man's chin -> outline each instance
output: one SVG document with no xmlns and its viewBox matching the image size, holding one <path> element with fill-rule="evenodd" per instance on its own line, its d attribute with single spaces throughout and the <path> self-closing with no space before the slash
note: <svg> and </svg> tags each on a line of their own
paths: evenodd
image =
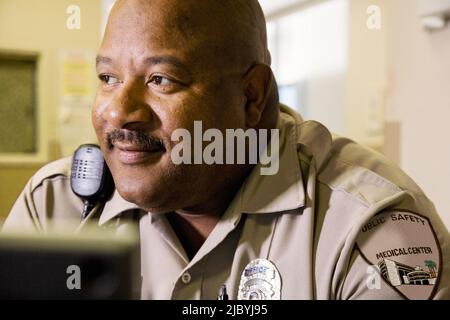
<svg viewBox="0 0 450 320">
<path fill-rule="evenodd" d="M 132 203 L 136 205 L 140 208 L 149 212 L 157 214 L 162 214 L 170 212 L 172 208 L 168 208 L 164 203 L 161 193 L 154 193 L 150 191 L 144 192 L 141 189 L 139 192 L 128 189 L 130 188 L 125 188 L 117 187 L 117 190 L 121 197 L 128 202 Z M 143 192 L 145 195 L 143 197 Z"/>
</svg>

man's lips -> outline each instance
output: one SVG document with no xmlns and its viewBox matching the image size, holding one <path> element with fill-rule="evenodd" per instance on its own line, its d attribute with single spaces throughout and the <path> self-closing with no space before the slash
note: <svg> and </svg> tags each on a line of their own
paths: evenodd
<svg viewBox="0 0 450 320">
<path fill-rule="evenodd" d="M 128 144 L 116 143 L 114 143 L 113 146 L 121 151 L 130 152 L 158 152 L 163 150 L 163 147 L 159 146 L 151 146 L 151 147 Z"/>
<path fill-rule="evenodd" d="M 113 148 L 116 149 L 119 161 L 125 164 L 138 164 L 144 162 L 155 155 L 165 151 L 163 147 L 158 146 L 150 147 L 146 147 L 135 145 L 115 143 Z"/>
</svg>

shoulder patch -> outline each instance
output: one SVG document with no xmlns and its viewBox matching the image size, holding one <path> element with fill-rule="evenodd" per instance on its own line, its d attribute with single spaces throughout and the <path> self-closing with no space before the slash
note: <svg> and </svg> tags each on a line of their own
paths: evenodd
<svg viewBox="0 0 450 320">
<path fill-rule="evenodd" d="M 362 255 L 371 265 L 375 265 L 386 282 L 392 286 L 406 298 L 411 299 L 431 299 L 439 282 L 441 265 L 441 256 L 440 247 L 431 224 L 427 218 L 415 213 L 398 211 L 390 211 L 376 215 L 363 227 L 357 239 L 357 245 Z"/>
</svg>

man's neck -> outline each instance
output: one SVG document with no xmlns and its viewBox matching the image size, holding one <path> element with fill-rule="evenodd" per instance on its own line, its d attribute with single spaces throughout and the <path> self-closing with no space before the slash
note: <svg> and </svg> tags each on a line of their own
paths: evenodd
<svg viewBox="0 0 450 320">
<path fill-rule="evenodd" d="M 217 224 L 220 219 L 220 216 L 214 215 L 195 215 L 179 213 L 174 212 L 167 214 L 167 218 L 173 229 L 183 246 L 190 260 L 193 258 Z"/>
<path fill-rule="evenodd" d="M 167 218 L 173 229 L 183 246 L 189 258 L 192 259 L 201 247 L 213 230 L 223 215 L 241 187 L 244 181 L 251 171 L 253 166 L 242 167 L 240 173 L 235 175 L 237 177 L 233 183 L 221 189 L 219 193 L 212 196 L 209 201 L 205 201 L 205 205 L 200 205 L 182 210 L 175 210 L 174 212 L 167 214 Z"/>
</svg>

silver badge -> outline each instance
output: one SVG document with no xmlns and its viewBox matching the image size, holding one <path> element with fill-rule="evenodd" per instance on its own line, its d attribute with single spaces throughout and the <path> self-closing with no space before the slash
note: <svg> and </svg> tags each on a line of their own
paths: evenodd
<svg viewBox="0 0 450 320">
<path fill-rule="evenodd" d="M 279 272 L 273 263 L 265 259 L 257 259 L 250 262 L 245 268 L 241 277 L 238 295 L 238 300 L 281 300 L 281 278 Z"/>
</svg>

